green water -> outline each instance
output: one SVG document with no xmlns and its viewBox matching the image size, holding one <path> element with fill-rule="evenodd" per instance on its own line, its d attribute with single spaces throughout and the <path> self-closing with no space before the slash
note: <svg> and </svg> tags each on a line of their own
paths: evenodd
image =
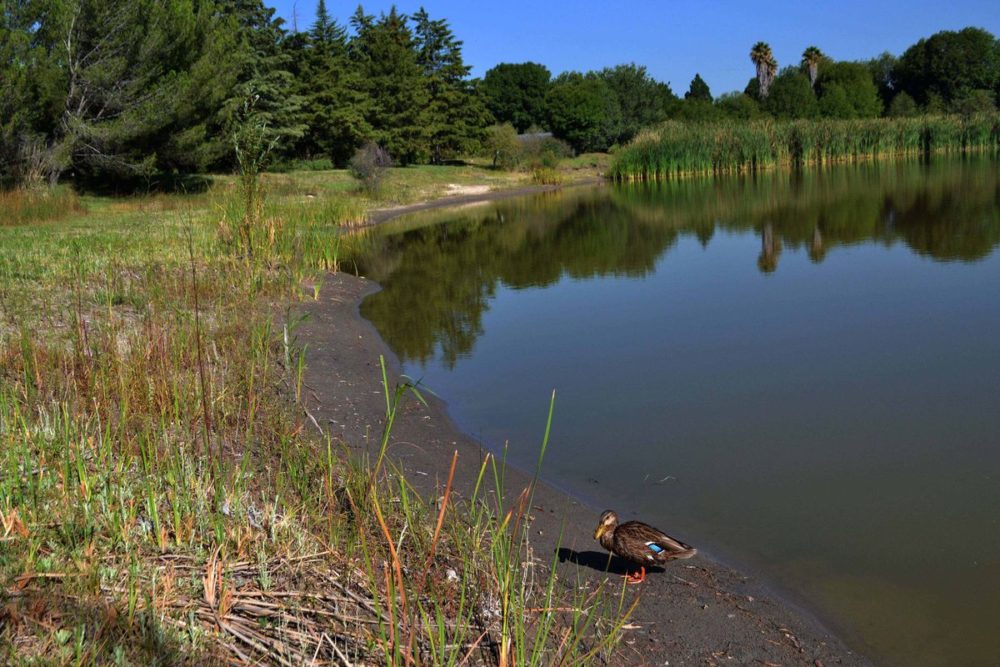
<svg viewBox="0 0 1000 667">
<path fill-rule="evenodd" d="M 750 570 L 808 604 L 881 665 L 992 665 L 1000 663 L 1000 257 L 1000 173 L 994 161 L 978 159 L 854 167 L 635 187 L 603 187 L 511 201 L 396 222 L 371 236 L 361 269 L 385 287 L 361 308 L 404 362 L 405 370 L 444 398 L 458 424 L 495 446 L 510 442 L 510 459 L 527 468 L 534 463 L 552 388 L 558 392 L 554 430 L 544 469 L 550 480 L 603 506 L 649 520 L 686 541 Z"/>
</svg>

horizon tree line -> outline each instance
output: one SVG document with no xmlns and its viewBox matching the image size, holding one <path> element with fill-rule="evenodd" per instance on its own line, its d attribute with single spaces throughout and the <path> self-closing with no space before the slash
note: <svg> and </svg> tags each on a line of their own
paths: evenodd
<svg viewBox="0 0 1000 667">
<path fill-rule="evenodd" d="M 672 119 L 699 123 L 723 119 L 904 116 L 922 113 L 993 111 L 1000 96 L 1000 42 L 984 29 L 945 30 L 913 44 L 899 58 L 886 53 L 865 62 L 834 61 L 815 46 L 806 47 L 798 64 L 781 69 L 767 42 L 754 43 L 749 54 L 755 72 L 744 91 L 714 97 L 699 73 L 682 97 L 650 75 L 644 64 L 622 64 L 597 71 L 553 74 L 539 63 L 500 63 L 475 80 L 462 55 L 463 45 L 445 19 L 433 18 L 422 8 L 408 16 L 393 8 L 374 17 L 359 6 L 344 25 L 332 17 L 324 0 L 318 0 L 315 23 L 306 31 L 292 33 L 262 0 L 130 0 L 112 5 L 98 0 L 16 0 L 0 9 L 0 186 L 70 180 L 84 186 L 120 188 L 158 186 L 188 174 L 233 169 L 233 134 L 251 118 L 266 129 L 276 162 L 343 166 L 361 145 L 372 141 L 387 150 L 397 164 L 442 163 L 479 151 L 493 124 L 509 124 L 517 131 L 550 131 L 577 152 L 606 150 L 630 141 L 641 129 Z"/>
</svg>

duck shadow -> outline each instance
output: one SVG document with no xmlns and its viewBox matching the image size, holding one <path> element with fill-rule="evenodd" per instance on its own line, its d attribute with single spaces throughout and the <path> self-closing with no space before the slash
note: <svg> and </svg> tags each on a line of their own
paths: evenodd
<svg viewBox="0 0 1000 667">
<path fill-rule="evenodd" d="M 560 562 L 570 562 L 602 572 L 619 575 L 623 575 L 638 572 L 639 566 L 623 559 L 605 552 L 589 551 L 576 551 L 572 549 L 562 547 L 557 549 L 557 554 Z M 646 566 L 646 573 L 664 573 L 664 568 L 655 566 Z"/>
</svg>

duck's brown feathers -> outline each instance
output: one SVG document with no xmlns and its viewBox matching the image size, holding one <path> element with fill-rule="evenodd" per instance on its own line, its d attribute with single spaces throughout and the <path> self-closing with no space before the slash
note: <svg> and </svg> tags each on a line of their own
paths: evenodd
<svg viewBox="0 0 1000 667">
<path fill-rule="evenodd" d="M 599 542 L 604 548 L 618 556 L 642 565 L 665 563 L 673 560 L 690 558 L 697 553 L 696 549 L 647 524 L 635 520 L 617 525 L 617 517 L 606 513 L 601 522 L 607 527 L 599 534 Z"/>
</svg>

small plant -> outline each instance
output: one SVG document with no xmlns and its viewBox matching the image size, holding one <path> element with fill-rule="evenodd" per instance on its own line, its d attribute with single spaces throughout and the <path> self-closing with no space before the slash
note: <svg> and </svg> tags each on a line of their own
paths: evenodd
<svg viewBox="0 0 1000 667">
<path fill-rule="evenodd" d="M 352 176 L 361 182 L 364 189 L 371 195 L 376 195 L 388 170 L 392 165 L 392 158 L 385 149 L 373 142 L 369 142 L 357 150 L 349 162 L 349 170 Z"/>
</svg>

